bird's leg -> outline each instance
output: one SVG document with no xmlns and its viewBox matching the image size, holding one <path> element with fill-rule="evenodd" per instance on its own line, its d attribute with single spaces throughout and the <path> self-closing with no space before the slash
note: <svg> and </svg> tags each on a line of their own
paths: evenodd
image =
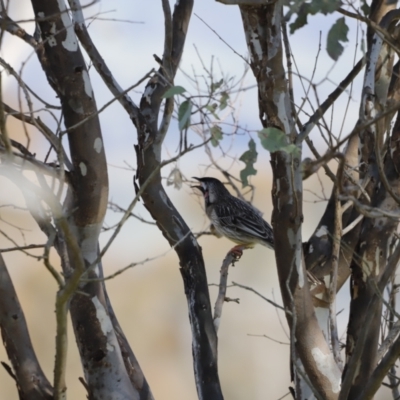
<svg viewBox="0 0 400 400">
<path fill-rule="evenodd" d="M 243 254 L 243 250 L 250 248 L 250 246 L 246 245 L 235 245 L 230 251 L 230 253 L 234 256 L 235 260 L 236 261 L 240 259 Z"/>
</svg>

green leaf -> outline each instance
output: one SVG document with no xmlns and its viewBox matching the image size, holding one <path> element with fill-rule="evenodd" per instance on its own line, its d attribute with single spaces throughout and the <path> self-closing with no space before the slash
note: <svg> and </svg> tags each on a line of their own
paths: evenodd
<svg viewBox="0 0 400 400">
<path fill-rule="evenodd" d="M 179 108 L 178 113 L 179 130 L 181 131 L 184 129 L 189 127 L 190 123 L 190 118 L 191 114 L 192 104 L 190 100 L 186 100 L 181 104 Z"/>
<path fill-rule="evenodd" d="M 331 28 L 328 34 L 327 39 L 327 47 L 326 47 L 328 54 L 333 60 L 337 61 L 340 56 L 343 52 L 344 48 L 340 42 L 347 42 L 348 40 L 347 36 L 349 29 L 345 22 L 345 17 L 340 17 Z"/>
<path fill-rule="evenodd" d="M 219 105 L 220 110 L 222 110 L 226 108 L 228 104 L 227 102 L 229 98 L 229 96 L 226 92 L 222 92 L 222 94 L 220 100 L 220 107 Z"/>
<path fill-rule="evenodd" d="M 264 148 L 271 152 L 275 152 L 280 150 L 287 145 L 287 141 L 285 133 L 279 129 L 271 127 L 269 128 L 265 128 L 258 132 L 261 143 Z"/>
<path fill-rule="evenodd" d="M 174 96 L 175 95 L 179 95 L 185 92 L 187 90 L 181 86 L 173 86 L 166 91 L 162 97 L 165 98 L 169 98 Z"/>
<path fill-rule="evenodd" d="M 308 15 L 315 15 L 321 13 L 325 15 L 335 12 L 341 5 L 342 1 L 340 0 L 313 0 L 307 3 L 303 0 L 299 1 L 289 2 L 290 12 L 298 17 L 290 25 L 290 33 L 292 34 L 298 29 L 304 26 L 308 23 Z"/>
<path fill-rule="evenodd" d="M 364 16 L 368 17 L 370 13 L 370 7 L 367 3 L 366 0 L 361 0 L 361 5 L 362 3 L 361 7 L 360 7 L 364 15 Z"/>
<path fill-rule="evenodd" d="M 256 175 L 257 171 L 254 167 L 254 164 L 257 160 L 257 156 L 258 154 L 256 150 L 256 145 L 253 139 L 251 139 L 248 144 L 249 146 L 249 150 L 245 151 L 239 159 L 241 161 L 245 163 L 245 167 L 244 169 L 240 171 L 240 177 L 242 182 L 242 186 L 244 187 L 248 186 L 248 177 L 251 175 Z"/>
<path fill-rule="evenodd" d="M 299 156 L 300 154 L 300 149 L 294 144 L 290 144 L 281 149 L 281 151 L 283 151 L 289 154 L 293 154 L 295 156 Z"/>
<path fill-rule="evenodd" d="M 295 21 L 290 24 L 290 33 L 292 34 L 298 29 L 304 26 L 308 23 L 307 19 L 310 12 L 310 4 L 308 3 L 303 3 L 300 7 L 297 14 L 297 19 L 296 17 Z"/>
<path fill-rule="evenodd" d="M 325 15 L 335 12 L 341 5 L 342 1 L 340 0 L 313 0 L 311 3 L 310 13 L 313 14 L 321 13 Z"/>
<path fill-rule="evenodd" d="M 223 79 L 222 79 L 219 81 L 214 83 L 214 81 L 211 85 L 211 92 L 215 92 L 216 90 L 220 88 L 223 83 Z"/>
<path fill-rule="evenodd" d="M 218 115 L 217 115 L 215 111 L 216 111 L 217 107 L 218 107 L 216 103 L 212 103 L 214 104 L 210 104 L 205 107 L 207 110 L 211 112 L 211 113 L 214 117 L 215 118 L 219 120 L 220 119 Z"/>
<path fill-rule="evenodd" d="M 271 127 L 269 128 L 265 128 L 258 132 L 258 135 L 260 139 L 261 143 L 264 148 L 272 153 L 277 151 L 281 151 L 298 156 L 300 155 L 300 150 L 296 145 L 287 143 L 287 138 L 284 132 L 276 128 Z"/>
<path fill-rule="evenodd" d="M 222 130 L 221 129 L 218 125 L 214 125 L 210 130 L 211 136 L 212 136 L 211 140 L 211 144 L 215 147 L 218 146 L 220 140 L 222 140 L 223 136 Z"/>
</svg>

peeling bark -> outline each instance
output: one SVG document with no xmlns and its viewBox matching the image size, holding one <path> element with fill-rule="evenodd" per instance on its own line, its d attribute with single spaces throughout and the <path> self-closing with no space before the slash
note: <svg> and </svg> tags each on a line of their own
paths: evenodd
<svg viewBox="0 0 400 400">
<path fill-rule="evenodd" d="M 69 217 L 65 225 L 69 233 L 59 231 L 58 236 L 67 244 L 65 252 L 60 253 L 65 275 L 67 279 L 66 287 L 61 289 L 57 298 L 57 319 L 60 330 L 57 335 L 57 342 L 61 339 L 65 348 L 61 351 L 66 352 L 66 337 L 63 326 L 66 315 L 59 320 L 63 309 L 70 305 L 71 316 L 90 398 L 140 399 L 140 393 L 133 384 L 125 366 L 124 359 L 109 311 L 104 284 L 97 282 L 88 283 L 79 287 L 80 293 L 86 294 L 73 294 L 78 287 L 80 277 L 85 271 L 85 267 L 92 266 L 88 277 L 100 278 L 98 266 L 92 264 L 96 263 L 98 256 L 98 239 L 108 201 L 108 180 L 106 159 L 95 99 L 87 69 L 78 44 L 70 17 L 63 0 L 52 1 L 32 0 L 35 15 L 39 20 L 41 39 L 39 46 L 38 56 L 50 84 L 60 98 L 72 161 L 72 169 L 69 173 L 70 184 L 63 212 Z M 62 397 L 66 389 L 64 381 L 57 384 L 57 398 Z M 62 374 L 63 364 L 56 363 L 55 378 L 58 383 L 57 370 Z M 78 249 L 69 246 L 73 241 L 77 242 Z M 82 265 L 76 265 L 77 255 L 81 260 Z M 66 354 L 56 354 L 63 357 L 65 363 Z M 67 236 L 73 234 L 73 239 Z M 62 340 L 59 336 L 65 336 Z"/>
<path fill-rule="evenodd" d="M 365 218 L 360 232 L 360 236 L 352 262 L 351 293 L 350 313 L 347 334 L 346 351 L 347 363 L 343 374 L 346 384 L 351 379 L 352 384 L 349 390 L 349 398 L 357 398 L 364 389 L 365 382 L 369 380 L 377 364 L 377 354 L 380 335 L 380 326 L 382 307 L 382 303 L 380 299 L 371 314 L 369 304 L 376 291 L 376 282 L 386 265 L 390 254 L 388 245 L 398 225 L 397 221 L 386 217 L 372 219 Z M 399 177 L 395 172 L 392 159 L 387 156 L 384 171 L 379 170 L 380 156 L 384 134 L 387 128 L 383 120 L 360 133 L 360 177 L 369 181 L 366 190 L 371 198 L 370 204 L 383 210 L 393 211 L 398 209 L 397 201 L 387 192 L 381 179 L 387 179 L 395 196 L 399 196 Z M 381 111 L 387 102 L 389 85 L 392 76 L 393 60 L 393 55 L 390 48 L 386 45 L 382 45 L 382 41 L 376 33 L 372 39 L 365 75 L 362 101 L 360 111 L 360 120 L 362 124 L 372 118 Z M 357 360 L 352 362 L 353 368 L 349 369 L 349 364 L 361 335 L 365 335 L 364 345 L 368 348 L 369 352 L 363 352 Z M 399 18 L 397 11 L 392 11 L 383 18 L 381 27 L 388 28 L 391 23 Z M 370 322 L 369 328 L 366 333 L 365 320 Z M 392 135 L 397 135 L 394 129 Z M 363 199 L 368 204 L 369 200 Z"/>
<path fill-rule="evenodd" d="M 275 241 L 275 253 L 282 296 L 285 308 L 291 312 L 287 317 L 291 331 L 292 355 L 297 352 L 307 375 L 319 397 L 326 399 L 337 399 L 340 388 L 340 371 L 336 365 L 325 338 L 319 326 L 315 315 L 305 270 L 302 249 L 301 225 L 303 221 L 302 206 L 302 179 L 300 163 L 301 157 L 301 143 L 298 143 L 298 154 L 293 155 L 278 151 L 271 154 L 271 162 L 274 178 L 272 196 L 274 207 L 272 218 Z M 282 14 L 280 2 L 270 5 L 255 7 L 240 7 L 247 42 L 251 57 L 251 67 L 258 82 L 260 118 L 264 127 L 277 127 L 287 134 L 287 143 L 293 143 L 297 138 L 282 61 L 282 42 L 280 29 Z M 299 393 L 302 389 L 296 384 L 296 397 L 305 398 L 305 392 Z M 295 364 L 295 375 L 302 367 Z M 292 359 L 296 364 L 296 356 Z"/>
<path fill-rule="evenodd" d="M 190 321 L 192 330 L 192 349 L 194 361 L 194 372 L 198 396 L 200 400 L 218 400 L 223 398 L 218 375 L 217 358 L 217 337 L 213 322 L 205 268 L 201 249 L 189 228 L 168 197 L 162 185 L 159 168 L 161 161 L 161 147 L 172 111 L 166 104 L 162 125 L 158 127 L 158 117 L 163 95 L 171 84 L 177 70 L 182 53 L 193 5 L 193 0 L 182 0 L 176 3 L 171 23 L 168 2 L 163 2 L 166 27 L 166 36 L 162 62 L 163 66 L 147 85 L 140 103 L 140 113 L 134 121 L 138 134 L 138 144 L 136 148 L 138 168 L 137 178 L 140 186 L 147 185 L 142 195 L 144 204 L 169 244 L 174 247 L 179 259 L 184 286 L 188 304 Z"/>
</svg>

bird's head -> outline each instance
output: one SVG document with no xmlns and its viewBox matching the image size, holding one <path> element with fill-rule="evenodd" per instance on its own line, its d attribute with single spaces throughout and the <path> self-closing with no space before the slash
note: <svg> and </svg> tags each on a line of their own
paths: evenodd
<svg viewBox="0 0 400 400">
<path fill-rule="evenodd" d="M 202 178 L 192 177 L 199 181 L 201 185 L 193 186 L 191 187 L 199 189 L 202 193 L 204 197 L 206 206 L 215 203 L 220 196 L 229 195 L 228 191 L 223 184 L 219 180 L 215 178 L 207 177 Z"/>
</svg>

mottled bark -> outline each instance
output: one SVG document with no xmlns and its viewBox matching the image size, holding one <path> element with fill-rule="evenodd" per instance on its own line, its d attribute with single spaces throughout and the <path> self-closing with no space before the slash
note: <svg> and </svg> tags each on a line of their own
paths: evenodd
<svg viewBox="0 0 400 400">
<path fill-rule="evenodd" d="M 136 148 L 138 168 L 137 178 L 140 186 L 147 185 L 142 196 L 145 205 L 170 245 L 174 247 L 179 259 L 189 310 L 190 321 L 192 329 L 192 349 L 194 361 L 194 372 L 198 395 L 201 400 L 215 400 L 223 398 L 218 375 L 217 360 L 217 337 L 213 322 L 205 268 L 201 249 L 189 228 L 166 194 L 161 182 L 161 177 L 159 169 L 161 161 L 161 147 L 169 122 L 172 110 L 168 101 L 166 103 L 163 119 L 159 127 L 158 118 L 162 96 L 173 82 L 182 53 L 193 5 L 193 0 L 182 0 L 176 3 L 172 19 L 170 15 L 168 2 L 163 2 L 166 32 L 162 65 L 157 75 L 152 78 L 147 85 L 140 104 L 140 113 L 134 121 L 138 134 L 138 144 Z"/>
<path fill-rule="evenodd" d="M 334 188 L 326 209 L 314 233 L 305 246 L 305 257 L 307 269 L 311 271 L 315 277 L 323 280 L 324 276 L 329 275 L 331 268 L 331 263 L 330 259 L 332 246 L 332 236 L 334 216 Z M 358 156 L 359 140 L 358 135 L 352 134 L 344 153 L 345 172 L 341 183 L 341 192 L 357 197 L 361 194 L 357 192 L 355 185 L 359 178 L 357 169 L 359 162 Z M 349 267 L 359 236 L 360 231 L 362 224 L 358 223 L 351 231 L 342 237 L 342 244 L 340 254 L 337 289 L 339 290 L 350 275 L 350 271 Z M 384 67 L 380 64 L 377 67 L 376 82 L 377 86 L 381 87 L 380 93 L 384 93 L 385 99 L 387 94 L 388 87 L 391 77 L 391 64 L 393 61 L 393 57 L 386 58 L 383 53 L 380 57 L 380 63 L 384 62 Z M 373 1 L 371 5 L 370 19 L 375 23 L 379 23 L 383 15 L 394 8 L 395 5 L 380 1 Z M 342 217 L 342 224 L 343 228 L 355 221 L 360 214 L 352 206 L 347 208 Z M 396 91 L 393 89 L 389 99 L 388 105 L 397 100 Z M 368 29 L 368 36 L 371 36 L 370 45 L 374 31 L 370 26 Z M 394 88 L 399 79 L 393 80 L 392 87 Z M 355 130 L 359 129 L 361 121 L 356 124 Z M 394 114 L 391 114 L 385 121 L 390 121 Z M 341 201 L 342 207 L 347 201 Z M 380 79 L 382 83 L 377 83 Z M 381 107 L 379 111 L 383 111 Z"/>
<path fill-rule="evenodd" d="M 0 253 L 0 325 L 3 342 L 12 365 L 20 400 L 49 400 L 53 399 L 53 389 L 50 383 L 42 371 L 31 342 L 24 314 L 20 304 L 1 252 Z"/>
<path fill-rule="evenodd" d="M 354 373 L 353 384 L 349 396 L 359 396 L 364 389 L 365 379 L 370 377 L 378 362 L 377 352 L 380 335 L 381 310 L 382 306 L 381 296 L 377 301 L 378 305 L 373 315 L 369 307 L 369 301 L 376 293 L 376 282 L 386 267 L 390 249 L 389 244 L 392 242 L 398 223 L 395 219 L 384 217 L 366 219 L 361 233 L 358 251 L 358 257 L 353 258 L 351 288 L 352 300 L 350 306 L 350 312 L 346 350 L 348 361 L 352 357 L 360 335 L 365 333 L 365 319 L 372 320 L 365 343 L 369 351 L 362 354 L 356 367 L 357 373 Z M 392 132 L 390 144 L 391 148 L 386 157 L 385 164 L 385 174 L 395 194 L 400 195 L 399 170 L 400 162 L 398 141 L 400 137 L 399 115 Z M 397 203 L 381 184 L 372 199 L 372 204 L 384 211 L 398 211 Z M 344 375 L 346 376 L 347 368 Z"/>
<path fill-rule="evenodd" d="M 63 316 L 70 301 L 71 315 L 77 342 L 80 353 L 90 398 L 139 399 L 140 394 L 133 384 L 126 369 L 116 333 L 109 314 L 104 285 L 98 282 L 93 282 L 78 286 L 86 295 L 74 294 L 85 268 L 95 263 L 98 257 L 97 242 L 108 202 L 108 175 L 103 142 L 94 95 L 87 69 L 74 32 L 72 23 L 64 1 L 53 1 L 31 0 L 40 30 L 41 40 L 38 55 L 49 82 L 60 99 L 71 154 L 72 168 L 69 172 L 70 182 L 67 199 L 64 205 L 64 214 L 68 216 L 67 231 L 57 232 L 67 244 L 66 253 L 61 253 L 67 286 L 61 290 L 57 298 L 57 317 L 58 327 L 62 326 Z M 63 343 L 66 352 L 66 334 L 61 330 L 57 335 L 57 342 Z M 61 381 L 58 385 L 57 397 L 66 390 L 65 383 Z M 92 269 L 88 277 L 99 278 L 99 268 Z M 55 379 L 64 366 L 56 361 Z M 78 248 L 69 246 L 75 239 Z M 82 261 L 76 264 L 80 257 Z M 62 341 L 60 335 L 64 336 Z"/>
<path fill-rule="evenodd" d="M 335 363 L 325 338 L 319 326 L 315 315 L 304 266 L 302 247 L 301 225 L 303 221 L 302 206 L 301 143 L 296 143 L 297 137 L 282 61 L 282 42 L 280 29 L 282 15 L 281 2 L 259 7 L 240 7 L 247 42 L 251 57 L 251 66 L 258 83 L 260 118 L 264 127 L 277 127 L 287 134 L 287 143 L 295 143 L 299 146 L 297 155 L 278 151 L 271 154 L 271 162 L 274 178 L 272 195 L 274 207 L 272 218 L 275 241 L 275 252 L 281 291 L 285 307 L 289 312 L 287 317 L 291 332 L 292 353 L 295 364 L 295 373 L 300 373 L 302 366 L 297 364 L 295 351 L 299 356 L 305 371 L 315 390 L 323 399 L 337 399 L 340 388 L 340 372 Z M 300 385 L 296 385 L 296 398 L 305 398 Z"/>
<path fill-rule="evenodd" d="M 149 385 L 137 359 L 131 348 L 127 339 L 119 323 L 112 306 L 111 302 L 104 287 L 104 291 L 106 298 L 107 310 L 110 316 L 121 351 L 125 367 L 132 383 L 138 392 L 141 400 L 153 400 L 154 398 Z"/>
<path fill-rule="evenodd" d="M 377 364 L 377 355 L 380 332 L 380 325 L 382 309 L 382 301 L 378 302 L 372 314 L 369 303 L 375 292 L 377 278 L 385 267 L 390 254 L 389 244 L 398 224 L 396 220 L 385 217 L 377 218 L 365 218 L 360 232 L 360 236 L 352 262 L 351 293 L 350 313 L 347 333 L 346 352 L 347 362 L 354 356 L 354 350 L 361 334 L 366 335 L 364 344 L 370 350 L 361 354 L 351 371 L 347 364 L 344 371 L 344 378 L 352 381 L 352 386 L 349 392 L 349 398 L 357 398 L 364 389 L 365 382 L 369 380 Z M 399 177 L 396 172 L 393 164 L 395 160 L 387 156 L 384 169 L 380 171 L 383 138 L 387 128 L 384 118 L 377 123 L 364 130 L 360 134 L 360 178 L 368 182 L 366 191 L 370 197 L 370 201 L 364 197 L 363 202 L 386 211 L 394 211 L 398 209 L 398 203 L 391 195 L 399 196 Z M 387 102 L 389 84 L 391 80 L 393 64 L 393 55 L 389 46 L 383 44 L 379 36 L 375 34 L 372 39 L 365 74 L 362 101 L 360 111 L 360 122 L 364 123 L 383 110 Z M 384 17 L 380 25 L 386 29 L 399 18 L 397 11 L 393 11 Z M 387 191 L 382 182 L 383 178 L 389 182 L 392 194 Z M 369 331 L 365 333 L 365 319 L 370 320 Z M 395 129 L 392 134 L 397 137 Z"/>
</svg>

